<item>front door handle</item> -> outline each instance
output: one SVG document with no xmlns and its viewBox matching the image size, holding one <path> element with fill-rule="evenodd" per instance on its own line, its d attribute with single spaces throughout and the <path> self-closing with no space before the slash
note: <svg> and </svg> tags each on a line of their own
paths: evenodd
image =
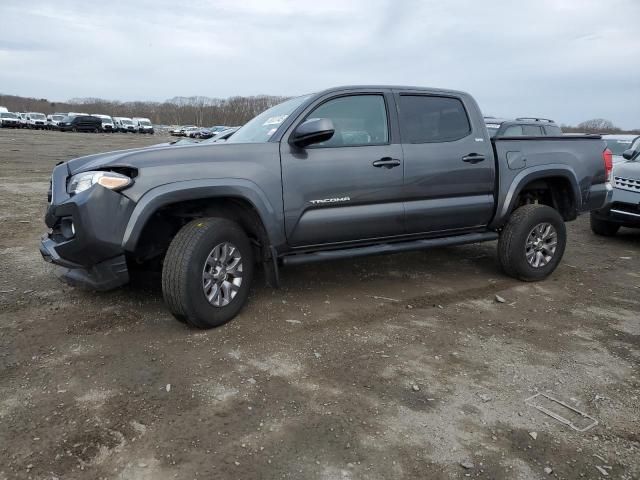
<svg viewBox="0 0 640 480">
<path fill-rule="evenodd" d="M 372 164 L 374 167 L 390 169 L 400 165 L 401 163 L 399 159 L 395 159 L 390 157 L 384 157 L 380 159 L 373 162 Z"/>
<path fill-rule="evenodd" d="M 484 155 L 474 154 L 473 153 L 462 157 L 462 161 L 465 162 L 469 163 L 474 164 L 481 162 L 485 160 L 485 159 Z"/>
</svg>

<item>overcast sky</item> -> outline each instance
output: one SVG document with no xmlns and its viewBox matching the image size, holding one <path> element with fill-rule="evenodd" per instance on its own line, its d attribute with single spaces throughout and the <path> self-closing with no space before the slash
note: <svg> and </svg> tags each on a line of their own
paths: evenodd
<svg viewBox="0 0 640 480">
<path fill-rule="evenodd" d="M 295 95 L 343 84 L 399 84 L 461 89 L 474 94 L 486 116 L 546 116 L 571 125 L 593 117 L 604 117 L 625 128 L 640 128 L 640 0 L 434 0 L 326 0 L 178 1 L 152 0 L 93 2 L 66 0 L 0 0 L 0 93 L 64 100 L 74 97 L 97 97 L 114 100 L 162 100 L 176 96 L 204 95 L 214 97 L 263 94 Z"/>
</svg>

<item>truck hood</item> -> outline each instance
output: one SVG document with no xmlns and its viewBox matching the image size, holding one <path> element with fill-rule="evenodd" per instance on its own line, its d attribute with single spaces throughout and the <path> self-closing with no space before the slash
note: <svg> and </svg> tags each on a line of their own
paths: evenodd
<svg viewBox="0 0 640 480">
<path fill-rule="evenodd" d="M 66 164 L 70 175 L 93 170 L 102 170 L 114 167 L 127 167 L 139 169 L 146 167 L 172 165 L 179 169 L 179 164 L 194 163 L 205 161 L 209 162 L 222 159 L 226 150 L 233 148 L 235 144 L 213 144 L 201 145 L 197 144 L 175 145 L 158 144 L 148 147 L 102 153 L 81 157 L 67 161 Z"/>
</svg>

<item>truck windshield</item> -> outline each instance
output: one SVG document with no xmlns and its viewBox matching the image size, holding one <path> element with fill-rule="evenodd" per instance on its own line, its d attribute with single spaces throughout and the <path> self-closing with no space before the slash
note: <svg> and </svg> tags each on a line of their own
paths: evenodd
<svg viewBox="0 0 640 480">
<path fill-rule="evenodd" d="M 292 112 L 311 96 L 307 95 L 294 98 L 277 105 L 267 110 L 255 117 L 238 130 L 233 136 L 228 139 L 227 143 L 259 143 L 268 142 L 277 129 Z"/>
<path fill-rule="evenodd" d="M 613 155 L 620 156 L 622 155 L 624 151 L 630 148 L 632 143 L 631 140 L 619 139 L 605 139 L 607 146 L 611 151 Z"/>
<path fill-rule="evenodd" d="M 139 124 L 145 126 L 151 126 L 151 125 L 150 121 L 146 120 L 143 120 L 139 121 Z"/>
<path fill-rule="evenodd" d="M 0 114 L 1 119 L 2 118 L 6 118 L 15 119 L 18 117 L 13 113 L 9 112 L 4 112 Z"/>
</svg>

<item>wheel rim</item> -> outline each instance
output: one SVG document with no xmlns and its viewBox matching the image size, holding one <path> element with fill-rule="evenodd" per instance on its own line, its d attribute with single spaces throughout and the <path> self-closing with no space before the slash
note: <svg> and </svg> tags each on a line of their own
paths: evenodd
<svg viewBox="0 0 640 480">
<path fill-rule="evenodd" d="M 236 296 L 240 289 L 243 279 L 243 269 L 242 256 L 238 248 L 230 242 L 224 242 L 215 246 L 208 255 L 202 273 L 202 284 L 204 294 L 210 304 L 216 307 L 223 307 L 228 305 Z"/>
<path fill-rule="evenodd" d="M 555 227 L 549 223 L 540 223 L 533 228 L 528 235 L 525 247 L 525 253 L 528 264 L 534 268 L 541 268 L 549 264 L 556 252 L 558 237 Z"/>
</svg>

